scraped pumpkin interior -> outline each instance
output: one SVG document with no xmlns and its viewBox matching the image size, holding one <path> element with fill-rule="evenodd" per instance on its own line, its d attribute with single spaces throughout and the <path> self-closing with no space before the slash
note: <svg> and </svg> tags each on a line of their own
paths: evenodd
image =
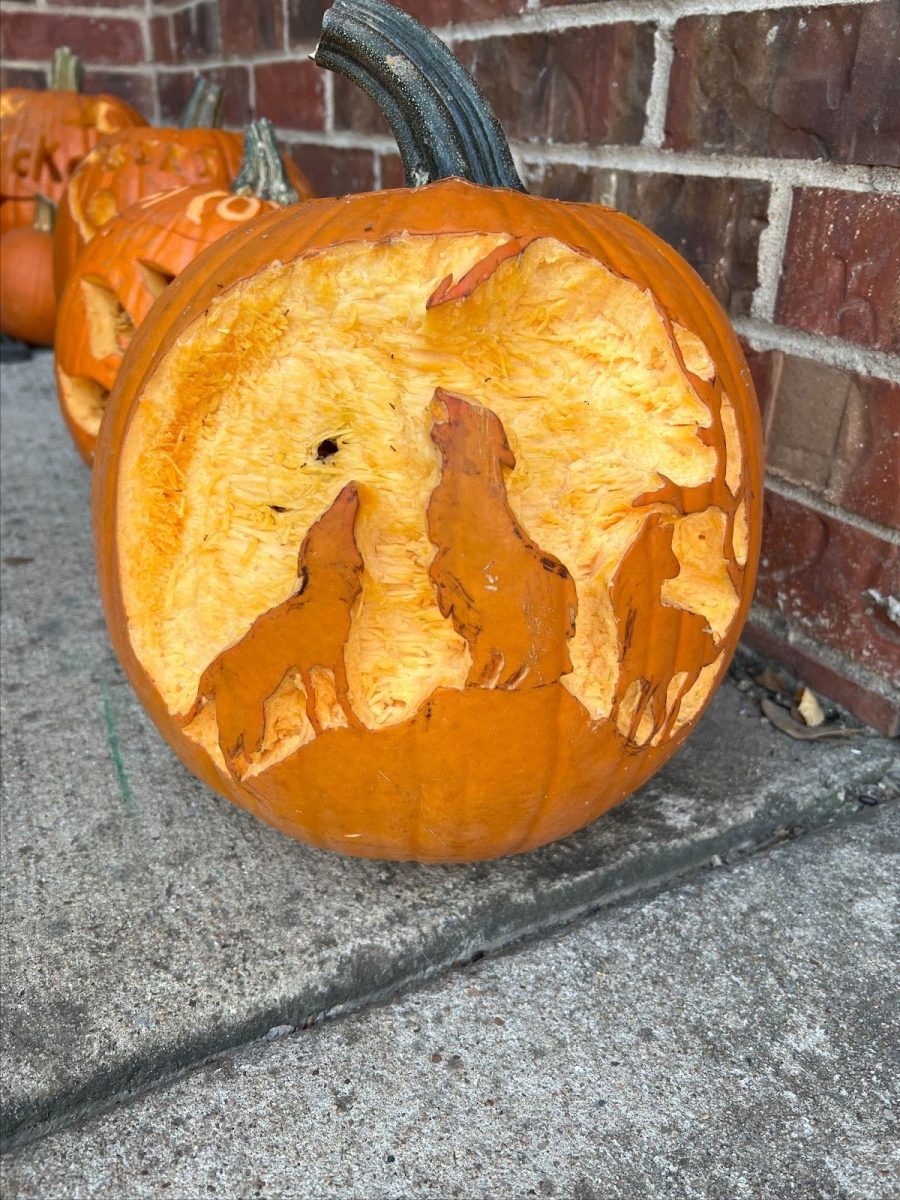
<svg viewBox="0 0 900 1200">
<path fill-rule="evenodd" d="M 426 518 L 430 499 L 441 479 L 442 459 L 433 435 L 435 389 L 445 389 L 497 415 L 515 460 L 502 467 L 511 510 L 532 541 L 566 567 L 577 592 L 577 620 L 568 647 L 572 667 L 560 681 L 596 721 L 609 716 L 616 697 L 621 657 L 616 585 L 629 552 L 651 535 L 665 545 L 650 607 L 691 611 L 706 623 L 713 652 L 737 612 L 734 568 L 747 560 L 747 533 L 739 502 L 742 450 L 727 396 L 714 414 L 696 387 L 715 370 L 705 347 L 689 330 L 669 324 L 650 294 L 554 238 L 541 238 L 498 260 L 466 294 L 430 305 L 510 239 L 471 233 L 395 237 L 380 243 L 348 243 L 270 267 L 224 292 L 178 339 L 147 383 L 127 430 L 119 479 L 117 530 L 123 594 L 132 646 L 170 711 L 185 715 L 188 734 L 222 763 L 213 704 L 195 711 L 199 680 L 216 656 L 245 635 L 259 617 L 298 591 L 298 553 L 307 535 L 352 480 L 359 490 L 354 536 L 364 565 L 345 651 L 350 708 L 373 731 L 412 718 L 437 687 L 464 689 L 472 667 L 471 647 L 439 607 L 429 569 L 437 553 Z M 266 703 L 265 740 L 247 773 L 268 767 L 316 737 L 296 673 Z M 717 669 L 712 652 L 681 698 L 676 728 L 693 717 L 708 693 Z M 324 728 L 348 723 L 331 677 L 316 681 L 318 723 Z M 685 512 L 672 502 L 673 489 L 699 489 L 717 477 L 726 501 Z M 629 732 L 638 743 L 661 733 L 647 713 Z M 479 524 L 480 512 L 456 511 L 460 537 Z M 619 703 L 618 726 L 625 733 L 637 702 Z M 722 454 L 707 433 L 715 421 L 722 431 Z"/>
</svg>

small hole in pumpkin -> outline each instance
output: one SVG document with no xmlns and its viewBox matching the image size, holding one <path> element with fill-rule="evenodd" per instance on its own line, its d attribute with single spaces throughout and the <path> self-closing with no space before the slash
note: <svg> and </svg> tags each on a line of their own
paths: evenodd
<svg viewBox="0 0 900 1200">
<path fill-rule="evenodd" d="M 326 438 L 321 441 L 317 447 L 316 456 L 317 460 L 321 462 L 326 461 L 336 455 L 339 449 L 337 441 L 331 438 Z"/>
</svg>

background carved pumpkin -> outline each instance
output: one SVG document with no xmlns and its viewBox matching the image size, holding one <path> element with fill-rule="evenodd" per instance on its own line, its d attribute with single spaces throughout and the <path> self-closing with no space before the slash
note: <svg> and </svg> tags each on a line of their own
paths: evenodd
<svg viewBox="0 0 900 1200">
<path fill-rule="evenodd" d="M 412 189 L 318 201 L 271 216 L 215 245 L 174 283 L 129 347 L 98 446 L 94 496 L 98 572 L 113 643 L 145 706 L 179 755 L 206 782 L 291 835 L 350 854 L 440 861 L 484 858 L 527 850 L 582 827 L 641 784 L 687 735 L 725 671 L 752 594 L 759 545 L 761 482 L 760 428 L 753 388 L 736 338 L 715 299 L 680 256 L 636 222 L 601 206 L 561 204 L 524 195 L 500 128 L 469 77 L 436 38 L 380 0 L 339 0 L 327 13 L 315 61 L 347 73 L 378 99 L 392 120 Z"/>
<path fill-rule="evenodd" d="M 52 269 L 52 234 L 55 212 L 53 203 L 39 195 L 35 200 L 35 213 L 33 225 L 13 228 L 0 237 L 0 260 L 2 267 L 0 274 L 0 331 L 9 336 L 34 345 L 52 346 L 56 316 L 56 301 Z"/>
<path fill-rule="evenodd" d="M 80 60 L 65 46 L 54 53 L 51 71 L 51 87 L 46 92 L 14 87 L 0 93 L 0 235 L 15 227 L 33 225 L 35 197 L 39 194 L 58 203 L 70 175 L 101 137 L 126 128 L 146 125 L 144 118 L 128 104 L 110 95 L 85 95 L 80 92 L 83 71 Z"/>
<path fill-rule="evenodd" d="M 62 411 L 79 452 L 90 463 L 106 399 L 112 388 L 128 343 L 154 302 L 171 281 L 210 244 L 267 211 L 295 202 L 299 198 L 287 178 L 270 122 L 264 119 L 247 126 L 242 167 L 229 190 L 198 185 L 163 192 L 130 206 L 104 226 L 80 254 L 62 295 L 56 353 L 57 386 Z"/>
<path fill-rule="evenodd" d="M 217 120 L 217 106 L 204 99 L 214 93 L 221 97 L 221 88 L 201 80 L 203 91 L 193 97 L 182 119 L 185 128 L 149 128 L 125 131 L 107 139 L 92 152 L 73 175 L 59 208 L 54 245 L 54 275 L 59 296 L 82 249 L 109 220 L 137 201 L 163 191 L 196 184 L 211 188 L 227 188 L 239 171 L 243 152 L 243 135 L 187 122 Z M 300 199 L 312 195 L 312 188 L 298 168 L 288 162 L 287 174 Z"/>
</svg>

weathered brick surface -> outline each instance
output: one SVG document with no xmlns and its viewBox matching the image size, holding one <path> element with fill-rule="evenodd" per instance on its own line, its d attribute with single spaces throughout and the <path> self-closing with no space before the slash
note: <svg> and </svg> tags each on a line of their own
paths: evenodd
<svg viewBox="0 0 900 1200">
<path fill-rule="evenodd" d="M 147 74 L 134 72 L 109 71 L 99 67 L 87 67 L 84 78 L 85 91 L 107 93 L 125 100 L 149 119 L 152 115 L 156 91 L 153 78 Z"/>
<path fill-rule="evenodd" d="M 324 84 L 322 73 L 312 62 L 293 62 L 257 64 L 255 68 L 257 110 L 260 114 L 268 116 L 275 124 L 299 130 L 319 130 L 324 128 Z"/>
<path fill-rule="evenodd" d="M 217 0 L 201 0 L 201 2 L 175 12 L 172 16 L 173 39 L 179 61 L 201 62 L 206 59 L 219 57 L 222 52 L 222 42 L 220 12 L 220 6 Z"/>
<path fill-rule="evenodd" d="M 884 380 L 869 378 L 810 360 L 772 352 L 763 356 L 766 368 L 754 371 L 765 415 L 767 464 L 770 471 L 852 513 L 894 529 L 900 529 L 900 386 Z"/>
<path fill-rule="evenodd" d="M 330 4 L 330 0 L 287 0 L 287 14 L 289 45 L 316 42 L 321 28 L 322 16 Z"/>
<path fill-rule="evenodd" d="M 44 68 L 24 68 L 13 65 L 3 65 L 0 69 L 0 88 L 4 89 L 8 88 L 19 87 L 42 89 L 48 85 L 48 71 Z"/>
<path fill-rule="evenodd" d="M 220 0 L 220 17 L 223 52 L 227 55 L 251 56 L 255 53 L 280 50 L 285 45 L 285 14 L 283 0 L 254 0 L 253 4 L 244 0 Z"/>
<path fill-rule="evenodd" d="M 807 331 L 836 336 L 881 349 L 900 351 L 900 197 L 804 188 L 795 193 L 777 311 L 778 321 Z"/>
<path fill-rule="evenodd" d="M 226 125 L 239 126 L 244 125 L 254 116 L 249 103 L 249 67 L 235 65 L 218 68 L 203 68 L 202 73 L 204 77 L 221 85 L 224 90 L 223 121 Z M 162 123 L 173 124 L 177 122 L 194 85 L 197 73 L 193 68 L 159 74 L 157 82 Z"/>
<path fill-rule="evenodd" d="M 851 712 L 863 721 L 890 737 L 900 736 L 900 696 L 893 681 L 872 677 L 865 684 L 849 678 L 814 654 L 792 642 L 787 624 L 756 607 L 751 612 L 743 633 L 742 640 L 765 656 L 783 662 L 795 671 L 803 682 Z M 768 626 L 774 623 L 775 631 Z"/>
<path fill-rule="evenodd" d="M 596 169 L 586 170 L 562 164 L 548 165 L 536 187 L 542 194 L 566 200 L 607 204 L 640 220 L 678 250 L 695 268 L 720 301 L 733 315 L 748 314 L 757 279 L 757 254 L 760 234 L 767 221 L 769 185 L 759 182 L 666 174 L 649 174 Z"/>
<path fill-rule="evenodd" d="M 890 620 L 884 599 L 900 590 L 900 548 L 857 527 L 768 492 L 766 499 L 763 551 L 756 597 L 761 605 L 776 612 L 820 642 L 829 645 L 888 679 L 900 677 L 900 628 Z"/>
<path fill-rule="evenodd" d="M 494 38 L 460 43 L 455 47 L 457 55 L 474 74 L 510 137 L 523 140 L 597 144 L 632 144 L 641 141 L 653 62 L 653 27 L 621 23 L 592 28 Z"/>
<path fill-rule="evenodd" d="M 476 22 L 523 12 L 527 5 L 527 0 L 404 0 L 403 9 L 425 24 L 435 28 L 458 22 Z"/>
<path fill-rule="evenodd" d="M 65 44 L 90 62 L 105 64 L 137 64 L 143 61 L 144 55 L 141 28 L 137 20 L 130 17 L 71 15 L 44 10 L 32 12 L 13 11 L 5 13 L 0 24 L 0 54 L 5 59 L 48 60 L 57 46 Z"/>
<path fill-rule="evenodd" d="M 150 36 L 154 63 L 161 64 L 168 64 L 175 61 L 175 52 L 171 17 L 168 13 L 152 16 L 149 25 Z"/>
<path fill-rule="evenodd" d="M 837 161 L 895 165 L 900 164 L 900 73 L 896 68 L 900 18 L 899 0 L 874 3 L 686 17 L 677 23 L 674 36 L 675 56 L 669 92 L 668 144 L 675 149 L 696 149 L 748 154 L 833 159 Z"/>
<path fill-rule="evenodd" d="M 337 149 L 300 144 L 290 148 L 292 156 L 299 167 L 309 179 L 316 193 L 321 196 L 338 196 L 360 191 L 371 191 L 374 186 L 374 156 L 369 150 Z"/>
</svg>

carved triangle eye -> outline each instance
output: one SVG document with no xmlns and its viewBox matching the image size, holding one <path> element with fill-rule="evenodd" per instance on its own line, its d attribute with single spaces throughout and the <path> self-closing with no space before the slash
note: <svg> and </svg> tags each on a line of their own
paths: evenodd
<svg viewBox="0 0 900 1200">
<path fill-rule="evenodd" d="M 120 356 L 127 347 L 134 333 L 134 323 L 112 290 L 101 281 L 96 279 L 82 278 L 81 285 L 87 319 L 88 336 L 91 353 L 95 358 L 102 359 L 113 355 Z"/>
<path fill-rule="evenodd" d="M 176 275 L 156 265 L 140 259 L 137 265 L 144 283 L 154 299 L 158 298 L 174 279 Z"/>
</svg>

